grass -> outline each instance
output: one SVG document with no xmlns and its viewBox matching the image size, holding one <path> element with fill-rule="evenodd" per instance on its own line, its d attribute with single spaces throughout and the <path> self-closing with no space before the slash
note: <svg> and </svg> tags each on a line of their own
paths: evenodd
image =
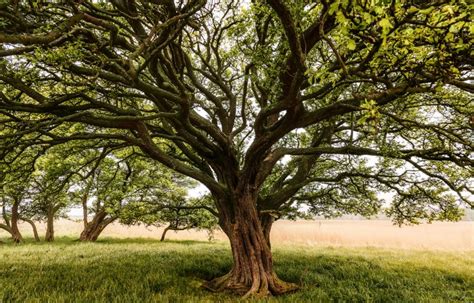
<svg viewBox="0 0 474 303">
<path fill-rule="evenodd" d="M 226 273 L 231 265 L 229 246 L 225 242 L 170 241 L 162 243 L 155 240 L 135 239 L 104 239 L 96 243 L 78 243 L 69 238 L 62 238 L 55 243 L 29 243 L 21 245 L 6 244 L 0 245 L 0 302 L 220 302 L 237 302 L 238 298 L 224 294 L 210 293 L 200 288 L 201 281 Z M 346 248 L 287 246 L 274 246 L 274 254 L 276 271 L 282 279 L 300 284 L 303 288 L 297 293 L 260 301 L 272 302 L 474 302 L 474 253 L 395 250 L 368 248 Z"/>
</svg>

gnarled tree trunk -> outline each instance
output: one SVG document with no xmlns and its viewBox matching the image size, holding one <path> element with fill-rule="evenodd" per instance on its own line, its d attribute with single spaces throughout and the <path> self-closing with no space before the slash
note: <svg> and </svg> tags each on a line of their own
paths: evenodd
<svg viewBox="0 0 474 303">
<path fill-rule="evenodd" d="M 261 213 L 259 217 L 262 228 L 264 235 L 265 238 L 269 247 L 271 248 L 271 244 L 270 237 L 271 229 L 275 220 L 275 218 L 271 215 L 273 214 L 265 213 Z"/>
<path fill-rule="evenodd" d="M 89 222 L 81 233 L 80 237 L 80 241 L 89 241 L 93 242 L 96 241 L 104 229 L 111 223 L 116 220 L 116 217 L 108 217 L 107 219 L 107 214 L 105 210 L 101 210 L 94 215 L 93 219 Z"/>
<path fill-rule="evenodd" d="M 269 235 L 272 221 L 266 221 L 263 228 L 256 207 L 256 194 L 245 192 L 237 196 L 229 203 L 230 207 L 221 210 L 220 225 L 229 238 L 231 245 L 234 264 L 231 270 L 228 274 L 205 283 L 203 287 L 213 291 L 230 291 L 247 297 L 252 296 L 262 297 L 270 294 L 275 295 L 279 295 L 299 288 L 294 284 L 285 282 L 279 279 L 273 269 L 273 262 L 272 255 L 269 243 Z"/>
<path fill-rule="evenodd" d="M 12 204 L 11 215 L 11 230 L 12 238 L 15 243 L 19 243 L 23 241 L 23 238 L 19 230 L 18 225 L 19 218 L 19 214 L 18 207 L 19 209 L 19 204 L 20 203 L 16 202 Z"/>
</svg>

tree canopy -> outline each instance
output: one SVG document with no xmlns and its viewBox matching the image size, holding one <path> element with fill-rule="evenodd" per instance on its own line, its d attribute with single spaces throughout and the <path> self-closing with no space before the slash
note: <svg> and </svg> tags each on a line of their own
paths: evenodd
<svg viewBox="0 0 474 303">
<path fill-rule="evenodd" d="M 395 195 L 387 212 L 397 223 L 459 219 L 462 204 L 472 206 L 473 160 L 473 32 L 472 11 L 466 1 L 369 0 L 303 1 L 266 0 L 178 1 L 115 0 L 111 1 L 69 1 L 54 3 L 26 1 L 0 1 L 0 86 L 1 148 L 4 161 L 8 162 L 30 149 L 41 150 L 70 141 L 80 141 L 84 149 L 138 147 L 143 155 L 204 184 L 212 195 L 221 227 L 231 241 L 234 265 L 229 274 L 205 284 L 211 290 L 229 289 L 247 295 L 281 294 L 296 287 L 278 279 L 273 271 L 269 235 L 274 218 L 305 206 L 313 213 L 333 215 L 344 213 L 375 214 L 384 205 L 376 193 L 386 191 Z"/>
</svg>

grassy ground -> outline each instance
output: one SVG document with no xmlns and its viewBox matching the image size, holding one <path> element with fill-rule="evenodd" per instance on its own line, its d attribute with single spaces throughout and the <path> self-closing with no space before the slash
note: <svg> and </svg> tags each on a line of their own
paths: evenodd
<svg viewBox="0 0 474 303">
<path fill-rule="evenodd" d="M 11 244 L 0 245 L 0 302 L 234 302 L 239 300 L 233 296 L 209 293 L 199 287 L 202 280 L 221 275 L 229 270 L 231 263 L 228 245 L 223 242 L 214 243 L 189 241 L 159 243 L 155 240 L 133 239 L 106 239 L 93 244 L 81 244 L 66 237 L 53 244 L 25 244 L 18 246 Z M 346 248 L 287 246 L 274 246 L 276 270 L 282 279 L 300 284 L 303 288 L 295 294 L 269 299 L 268 302 L 425 302 L 474 302 L 474 254 L 467 252 L 446 252 L 395 250 L 364 248 Z"/>
</svg>

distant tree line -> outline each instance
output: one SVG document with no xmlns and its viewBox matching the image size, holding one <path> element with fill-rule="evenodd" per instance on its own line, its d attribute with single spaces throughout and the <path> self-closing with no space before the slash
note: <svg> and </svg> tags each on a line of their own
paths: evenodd
<svg viewBox="0 0 474 303">
<path fill-rule="evenodd" d="M 26 153 L 13 161 L 10 165 L 2 167 L 0 185 L 0 201 L 2 218 L 0 228 L 9 233 L 13 241 L 18 243 L 23 241 L 23 237 L 18 226 L 20 221 L 30 224 L 36 241 L 41 241 L 36 224 L 43 221 L 46 225 L 45 241 L 54 241 L 55 234 L 54 223 L 57 218 L 68 218 L 68 211 L 73 207 L 82 207 L 83 230 L 79 236 L 80 241 L 96 241 L 104 229 L 114 221 L 129 225 L 136 224 L 143 224 L 155 226 L 165 226 L 161 239 L 162 241 L 169 230 L 182 230 L 194 228 L 201 228 L 212 232 L 217 223 L 214 210 L 201 202 L 206 198 L 193 199 L 187 198 L 187 190 L 196 184 L 192 180 L 178 175 L 163 166 L 153 165 L 139 153 L 130 148 L 123 150 L 104 149 L 85 150 L 77 145 L 70 144 L 36 154 Z"/>
</svg>

